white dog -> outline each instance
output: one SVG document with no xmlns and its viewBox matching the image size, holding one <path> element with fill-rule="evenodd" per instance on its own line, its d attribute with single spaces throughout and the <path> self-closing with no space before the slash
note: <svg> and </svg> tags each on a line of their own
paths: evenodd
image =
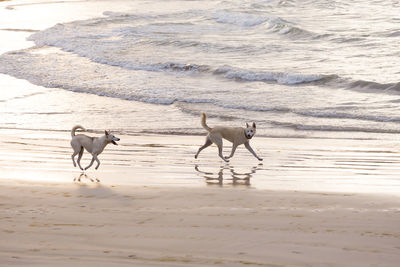
<svg viewBox="0 0 400 267">
<path fill-rule="evenodd" d="M 85 131 L 86 129 L 79 125 L 72 127 L 71 134 L 72 139 L 71 141 L 71 145 L 74 151 L 72 158 L 73 163 L 76 168 L 75 157 L 79 152 L 78 160 L 77 161 L 78 165 L 81 170 L 86 170 L 92 166 L 95 160 L 97 161 L 97 165 L 95 168 L 96 170 L 100 166 L 100 162 L 97 156 L 103 151 L 107 144 L 111 143 L 117 145 L 115 141 L 119 141 L 120 139 L 111 134 L 106 131 L 104 136 L 100 137 L 91 137 L 81 134 L 75 136 L 75 131 L 79 128 Z M 84 169 L 81 167 L 80 163 L 84 150 L 85 149 L 92 154 L 92 159 L 89 165 Z"/>
<path fill-rule="evenodd" d="M 244 144 L 247 149 L 259 160 L 263 160 L 254 152 L 249 143 L 249 140 L 255 135 L 256 131 L 256 125 L 253 121 L 253 125 L 250 127 L 246 122 L 246 128 L 238 127 L 224 127 L 218 126 L 211 129 L 206 123 L 206 114 L 203 112 L 201 120 L 201 126 L 209 132 L 206 138 L 206 141 L 204 145 L 200 147 L 195 157 L 196 159 L 200 152 L 207 147 L 214 143 L 218 146 L 219 155 L 225 162 L 229 162 L 228 158 L 232 158 L 238 145 Z M 222 155 L 223 142 L 223 138 L 233 143 L 232 150 L 230 156 L 226 157 Z"/>
</svg>

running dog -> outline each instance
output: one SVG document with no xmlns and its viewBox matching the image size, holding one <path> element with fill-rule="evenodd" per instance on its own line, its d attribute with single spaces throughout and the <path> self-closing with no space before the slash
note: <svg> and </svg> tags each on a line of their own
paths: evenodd
<svg viewBox="0 0 400 267">
<path fill-rule="evenodd" d="M 249 141 L 256 133 L 256 125 L 253 121 L 251 128 L 246 122 L 246 128 L 238 127 L 224 127 L 218 126 L 211 129 L 206 123 L 206 114 L 204 113 L 202 114 L 201 123 L 202 127 L 209 132 L 206 138 L 205 144 L 199 148 L 197 153 L 195 156 L 196 160 L 201 151 L 213 143 L 217 145 L 219 153 L 219 155 L 225 162 L 229 162 L 229 158 L 233 157 L 233 156 L 238 145 L 244 144 L 247 149 L 259 160 L 262 161 L 263 159 L 258 156 L 250 146 Z M 231 154 L 225 158 L 222 154 L 223 142 L 223 138 L 233 143 Z"/>
<path fill-rule="evenodd" d="M 77 162 L 80 169 L 85 170 L 89 169 L 93 164 L 96 159 L 97 164 L 96 169 L 100 166 L 100 162 L 97 156 L 102 153 L 105 147 L 110 143 L 117 145 L 116 141 L 120 141 L 120 139 L 111 134 L 106 131 L 104 136 L 98 137 L 90 137 L 83 134 L 75 135 L 75 130 L 80 129 L 86 131 L 86 129 L 79 125 L 77 125 L 72 128 L 71 133 L 72 140 L 71 141 L 71 145 L 74 151 L 72 155 L 72 159 L 74 167 L 76 167 L 75 158 L 76 155 L 79 154 Z M 84 169 L 81 167 L 80 163 L 84 150 L 85 148 L 92 155 L 92 159 L 89 165 Z"/>
</svg>

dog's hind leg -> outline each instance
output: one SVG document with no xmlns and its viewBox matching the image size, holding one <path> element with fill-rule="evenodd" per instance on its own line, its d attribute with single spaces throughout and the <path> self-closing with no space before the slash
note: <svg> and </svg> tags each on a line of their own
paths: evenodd
<svg viewBox="0 0 400 267">
<path fill-rule="evenodd" d="M 73 162 L 74 167 L 76 167 L 75 156 L 80 152 L 81 146 L 81 145 L 76 143 L 76 142 L 73 141 L 75 140 L 71 140 L 70 144 L 74 151 L 71 157 Z"/>
<path fill-rule="evenodd" d="M 210 135 L 210 138 L 212 142 L 216 144 L 218 148 L 218 152 L 221 159 L 222 158 L 225 162 L 229 162 L 229 160 L 225 159 L 225 158 L 222 153 L 223 149 L 223 145 L 222 136 L 220 135 Z"/>
<path fill-rule="evenodd" d="M 198 156 L 201 151 L 211 145 L 212 145 L 212 141 L 210 139 L 208 135 L 206 138 L 206 141 L 204 145 L 199 148 L 197 154 L 196 152 L 195 158 L 197 159 Z"/>
<path fill-rule="evenodd" d="M 71 157 L 73 162 L 74 167 L 76 167 L 76 163 L 74 157 L 75 159 L 75 156 L 80 152 L 75 151 L 74 152 Z"/>
<path fill-rule="evenodd" d="M 80 164 L 80 161 L 82 157 L 84 150 L 84 149 L 82 146 L 81 149 L 79 152 L 78 158 L 77 162 L 80 169 L 83 170 L 83 169 Z"/>
</svg>

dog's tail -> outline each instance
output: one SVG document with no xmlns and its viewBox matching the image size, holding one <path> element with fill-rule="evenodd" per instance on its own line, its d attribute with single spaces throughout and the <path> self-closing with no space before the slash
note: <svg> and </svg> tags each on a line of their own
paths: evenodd
<svg viewBox="0 0 400 267">
<path fill-rule="evenodd" d="M 209 132 L 213 129 L 209 127 L 206 123 L 206 114 L 204 113 L 202 113 L 201 123 L 202 127 L 208 131 Z"/>
<path fill-rule="evenodd" d="M 79 125 L 77 125 L 73 127 L 71 131 L 71 137 L 74 137 L 75 136 L 75 132 L 77 129 L 81 129 L 85 131 L 87 130 L 83 127 Z"/>
</svg>

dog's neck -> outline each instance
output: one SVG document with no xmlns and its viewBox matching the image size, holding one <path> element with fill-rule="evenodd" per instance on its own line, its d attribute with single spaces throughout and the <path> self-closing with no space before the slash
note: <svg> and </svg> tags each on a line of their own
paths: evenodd
<svg viewBox="0 0 400 267">
<path fill-rule="evenodd" d="M 99 139 L 100 142 L 103 146 L 104 147 L 110 143 L 111 143 L 111 142 L 107 140 L 106 136 L 101 136 Z"/>
</svg>

